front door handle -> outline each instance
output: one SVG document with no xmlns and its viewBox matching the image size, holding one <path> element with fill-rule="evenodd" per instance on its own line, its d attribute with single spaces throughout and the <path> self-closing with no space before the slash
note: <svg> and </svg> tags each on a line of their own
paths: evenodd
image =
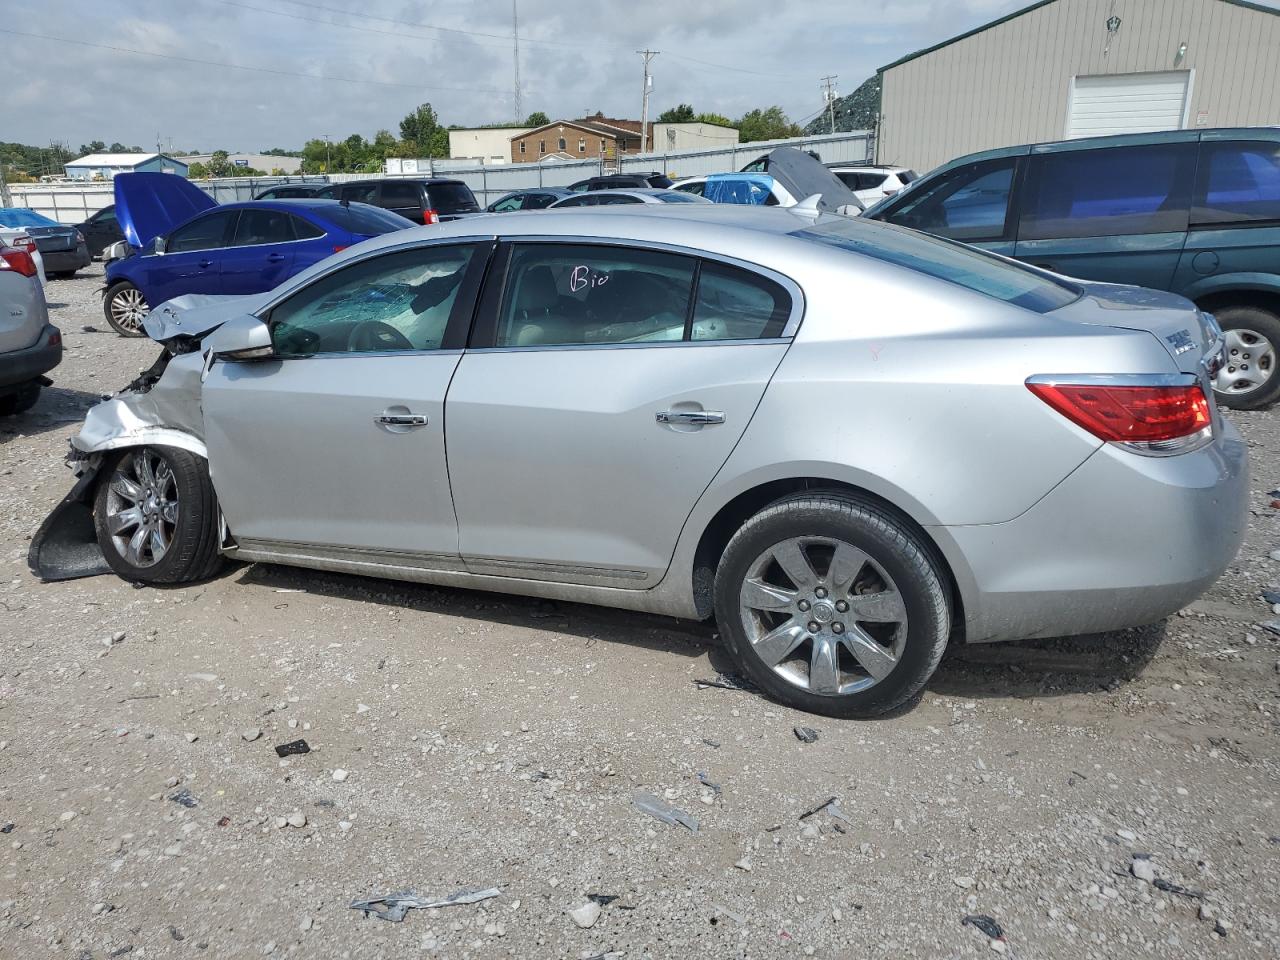
<svg viewBox="0 0 1280 960">
<path fill-rule="evenodd" d="M 426 415 L 402 414 L 383 414 L 374 418 L 375 423 L 392 426 L 417 427 L 427 425 L 428 421 Z"/>
<path fill-rule="evenodd" d="M 706 410 L 688 411 L 669 410 L 656 412 L 655 416 L 658 423 L 671 424 L 687 424 L 696 425 L 721 424 L 725 422 L 725 416 L 723 412 Z"/>
</svg>

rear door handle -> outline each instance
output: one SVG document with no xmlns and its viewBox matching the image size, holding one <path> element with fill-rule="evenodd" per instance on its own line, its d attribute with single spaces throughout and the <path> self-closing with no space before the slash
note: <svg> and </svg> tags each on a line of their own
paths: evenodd
<svg viewBox="0 0 1280 960">
<path fill-rule="evenodd" d="M 285 255 L 277 253 L 267 255 L 267 262 L 277 263 L 285 260 Z"/>
<path fill-rule="evenodd" d="M 658 411 L 655 415 L 657 423 L 673 424 L 693 424 L 697 425 L 718 424 L 724 423 L 726 418 L 723 412 L 706 410 L 690 411 L 669 411 Z"/>
<path fill-rule="evenodd" d="M 383 414 L 374 418 L 374 422 L 383 425 L 413 427 L 426 426 L 428 422 L 426 415 L 400 414 Z"/>
<path fill-rule="evenodd" d="M 202 269 L 208 269 L 212 265 L 212 261 L 208 260 L 202 260 L 198 262 L 198 266 Z"/>
</svg>

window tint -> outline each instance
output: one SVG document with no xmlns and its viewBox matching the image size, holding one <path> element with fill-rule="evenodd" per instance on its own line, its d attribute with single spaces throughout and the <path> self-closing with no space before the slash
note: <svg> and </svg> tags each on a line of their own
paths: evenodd
<svg viewBox="0 0 1280 960">
<path fill-rule="evenodd" d="M 289 242 L 295 239 L 290 215 L 280 211 L 261 209 L 242 210 L 232 240 L 231 246 L 241 246 L 271 244 Z"/>
<path fill-rule="evenodd" d="M 333 185 L 329 185 L 315 191 L 314 197 L 320 199 L 337 199 L 338 193 L 338 188 Z"/>
<path fill-rule="evenodd" d="M 1263 220 L 1280 220 L 1280 143 L 1260 142 L 1202 143 L 1200 154 L 1200 173 L 1192 219 L 1193 224 L 1202 225 L 1236 223 Z"/>
<path fill-rule="evenodd" d="M 113 207 L 109 207 L 102 210 L 92 218 L 95 224 L 108 224 L 117 222 L 117 218 Z"/>
<path fill-rule="evenodd" d="M 366 204 L 356 203 L 345 205 L 334 203 L 316 209 L 316 215 L 340 228 L 352 233 L 373 236 L 397 231 L 406 228 L 408 222 L 403 217 L 377 207 Z"/>
<path fill-rule="evenodd" d="M 477 248 L 473 245 L 427 247 L 360 261 L 318 280 L 276 307 L 271 313 L 272 341 L 278 355 L 287 357 L 307 356 L 317 353 L 373 353 L 385 351 L 439 349 L 468 266 Z"/>
<path fill-rule="evenodd" d="M 678 192 L 674 190 L 666 190 L 661 193 L 654 195 L 661 201 L 667 203 L 698 203 L 697 197 L 686 193 Z"/>
<path fill-rule="evenodd" d="M 554 194 L 543 194 L 539 193 L 526 195 L 524 200 L 523 209 L 542 209 L 548 207 L 558 199 Z"/>
<path fill-rule="evenodd" d="M 791 298 L 781 286 L 773 281 L 745 270 L 711 261 L 703 261 L 699 277 L 697 294 L 690 335 L 692 340 L 726 340 L 772 338 L 780 337 L 791 312 Z"/>
<path fill-rule="evenodd" d="M 512 254 L 496 339 L 496 346 L 600 344 L 682 340 L 692 291 L 694 260 L 682 256 L 646 250 L 587 245 L 517 244 Z"/>
<path fill-rule="evenodd" d="M 295 216 L 290 217 L 293 229 L 296 238 L 301 240 L 318 238 L 324 236 L 325 231 L 309 221 L 301 217 Z"/>
<path fill-rule="evenodd" d="M 885 219 L 900 225 L 954 239 L 967 240 L 997 239 L 1004 235 L 1014 168 L 1014 160 L 1002 160 L 969 165 L 939 177 L 935 182 L 923 185 L 910 194 L 905 202 L 885 214 Z"/>
<path fill-rule="evenodd" d="M 969 246 L 867 220 L 836 218 L 837 222 L 828 223 L 797 231 L 793 236 L 835 247 L 922 273 L 1024 308 L 1043 313 L 1060 308 L 1078 299 L 1081 293 L 1074 285 L 1052 279 L 1031 269 Z"/>
<path fill-rule="evenodd" d="M 428 190 L 430 206 L 441 213 L 473 212 L 479 209 L 478 204 L 471 190 L 465 183 L 446 183 L 429 184 Z"/>
<path fill-rule="evenodd" d="M 596 204 L 601 205 L 637 204 L 645 202 L 638 197 L 622 194 L 602 194 L 596 200 Z"/>
<path fill-rule="evenodd" d="M 522 202 L 525 198 L 520 195 L 514 195 L 502 199 L 493 205 L 492 212 L 505 212 L 518 210 L 522 209 Z"/>
<path fill-rule="evenodd" d="M 341 197 L 348 202 L 358 202 L 372 204 L 376 202 L 378 191 L 378 183 L 373 181 L 345 184 L 341 188 Z"/>
<path fill-rule="evenodd" d="M 705 181 L 695 181 L 693 182 L 677 185 L 673 189 L 698 196 L 703 196 L 705 189 Z"/>
<path fill-rule="evenodd" d="M 184 225 L 176 230 L 166 239 L 165 248 L 167 253 L 204 250 L 224 247 L 229 226 L 240 210 L 212 212 Z"/>
<path fill-rule="evenodd" d="M 420 187 L 417 183 L 409 182 L 384 182 L 382 187 L 381 204 L 386 207 L 419 207 L 421 202 Z"/>
<path fill-rule="evenodd" d="M 556 208 L 567 207 L 576 207 L 596 205 L 599 201 L 599 196 L 594 194 L 584 194 L 584 195 L 567 198 L 556 203 Z"/>
<path fill-rule="evenodd" d="M 918 174 L 912 170 L 902 170 L 897 173 L 898 178 L 904 185 L 913 182 L 918 178 Z"/>
<path fill-rule="evenodd" d="M 1071 151 L 1031 156 L 1023 196 L 1019 239 L 1067 238 L 1177 232 L 1187 230 L 1196 151 L 1195 144 L 1163 144 L 1147 146 Z"/>
</svg>

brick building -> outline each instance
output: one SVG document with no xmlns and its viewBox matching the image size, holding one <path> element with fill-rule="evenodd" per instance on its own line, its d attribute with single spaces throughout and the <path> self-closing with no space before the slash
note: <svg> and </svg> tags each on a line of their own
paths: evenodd
<svg viewBox="0 0 1280 960">
<path fill-rule="evenodd" d="M 641 125 L 639 121 L 604 117 L 599 113 L 591 117 L 575 120 L 558 120 L 510 138 L 512 162 L 536 162 L 550 158 L 565 160 L 576 159 L 612 159 L 641 152 Z M 649 123 L 649 143 L 652 150 L 653 123 Z"/>
</svg>

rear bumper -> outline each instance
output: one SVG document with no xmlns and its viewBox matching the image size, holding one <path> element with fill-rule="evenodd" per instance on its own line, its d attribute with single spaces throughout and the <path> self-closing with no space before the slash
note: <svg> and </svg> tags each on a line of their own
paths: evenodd
<svg viewBox="0 0 1280 960">
<path fill-rule="evenodd" d="M 970 643 L 1103 632 L 1155 622 L 1181 609 L 1208 589 L 1235 557 L 1246 530 L 1248 494 L 1247 446 L 1234 426 L 1224 421 L 1213 444 L 1193 453 L 1164 458 L 1142 457 L 1106 444 L 1029 511 L 1012 521 L 999 524 L 930 528 L 955 572 L 964 607 L 966 636 Z"/>
<path fill-rule="evenodd" d="M 30 382 L 58 365 L 62 358 L 63 349 L 59 329 L 48 324 L 42 331 L 39 339 L 33 346 L 20 350 L 0 353 L 0 389 Z"/>
<path fill-rule="evenodd" d="M 46 273 L 53 273 L 79 269 L 89 264 L 92 259 L 86 245 L 82 243 L 74 250 L 53 251 L 51 252 L 41 251 Z"/>
</svg>

